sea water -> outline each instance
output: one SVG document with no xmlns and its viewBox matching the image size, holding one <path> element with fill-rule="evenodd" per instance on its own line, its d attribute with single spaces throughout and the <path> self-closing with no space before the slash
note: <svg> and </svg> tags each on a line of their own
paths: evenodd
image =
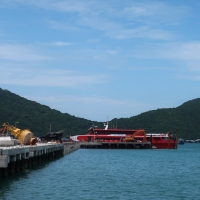
<svg viewBox="0 0 200 200">
<path fill-rule="evenodd" d="M 112 150 L 90 149 L 80 149 L 59 159 L 22 171 L 5 179 L 0 179 L 0 199 L 11 200 L 41 199 L 44 200 L 50 199 L 63 200 L 96 200 L 94 199 L 122 200 L 145 199 L 156 200 L 195 199 L 200 199 L 200 144 L 185 144 L 179 146 L 178 150 L 173 149 L 153 150 Z"/>
</svg>

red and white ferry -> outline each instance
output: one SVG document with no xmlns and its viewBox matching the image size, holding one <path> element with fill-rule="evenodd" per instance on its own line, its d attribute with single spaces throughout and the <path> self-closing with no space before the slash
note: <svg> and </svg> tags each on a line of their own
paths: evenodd
<svg viewBox="0 0 200 200">
<path fill-rule="evenodd" d="M 72 136 L 69 138 L 74 141 L 87 142 L 95 141 L 98 142 L 110 142 L 108 143 L 117 142 L 127 142 L 131 141 L 131 137 L 132 139 L 134 135 L 134 141 L 138 142 L 147 141 L 151 142 L 153 148 L 163 149 L 168 148 L 172 149 L 176 148 L 177 144 L 175 139 L 168 133 L 147 133 L 142 129 L 137 130 L 133 129 L 126 129 L 108 128 L 108 122 L 103 124 L 105 125 L 104 129 L 99 128 L 94 126 L 88 129 L 88 133 L 84 135 L 80 135 Z"/>
</svg>

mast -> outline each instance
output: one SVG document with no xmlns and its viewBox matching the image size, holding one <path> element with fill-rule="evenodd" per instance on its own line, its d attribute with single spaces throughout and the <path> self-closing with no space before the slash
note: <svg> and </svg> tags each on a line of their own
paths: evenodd
<svg viewBox="0 0 200 200">
<path fill-rule="evenodd" d="M 104 123 L 105 128 L 103 129 L 107 130 L 109 125 L 109 118 L 107 116 L 107 123 Z"/>
</svg>

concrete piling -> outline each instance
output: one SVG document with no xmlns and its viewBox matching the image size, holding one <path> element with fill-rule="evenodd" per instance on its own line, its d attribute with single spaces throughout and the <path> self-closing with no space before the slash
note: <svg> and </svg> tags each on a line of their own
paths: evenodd
<svg viewBox="0 0 200 200">
<path fill-rule="evenodd" d="M 151 147 L 151 143 L 149 142 L 139 142 L 141 143 L 137 142 L 80 142 L 80 148 L 99 149 L 150 149 Z"/>
</svg>

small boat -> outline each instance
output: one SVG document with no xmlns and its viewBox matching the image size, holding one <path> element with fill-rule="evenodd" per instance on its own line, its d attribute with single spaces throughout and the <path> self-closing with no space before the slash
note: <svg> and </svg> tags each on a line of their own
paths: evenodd
<svg viewBox="0 0 200 200">
<path fill-rule="evenodd" d="M 180 138 L 178 140 L 178 144 L 184 144 L 184 139 Z"/>
<path fill-rule="evenodd" d="M 41 140 L 51 141 L 54 140 L 61 140 L 62 136 L 63 136 L 64 132 L 62 129 L 61 131 L 55 132 L 48 132 L 47 135 L 43 136 L 40 137 Z"/>
</svg>

